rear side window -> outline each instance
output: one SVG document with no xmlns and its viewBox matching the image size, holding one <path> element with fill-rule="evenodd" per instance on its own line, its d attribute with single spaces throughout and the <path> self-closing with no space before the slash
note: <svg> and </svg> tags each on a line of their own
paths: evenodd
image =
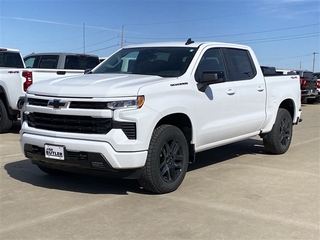
<svg viewBox="0 0 320 240">
<path fill-rule="evenodd" d="M 226 58 L 229 75 L 229 79 L 232 81 L 243 80 L 248 80 L 253 78 L 256 76 L 257 72 L 254 65 L 250 54 L 247 50 L 237 49 L 231 49 L 225 48 L 224 51 Z"/>
<path fill-rule="evenodd" d="M 311 72 L 304 72 L 302 77 L 308 78 L 309 79 L 313 79 L 314 77 L 313 73 Z"/>
<path fill-rule="evenodd" d="M 23 62 L 19 53 L 11 52 L 0 52 L 0 67 L 17 68 L 24 68 Z"/>
<path fill-rule="evenodd" d="M 78 54 L 80 55 L 68 55 L 66 56 L 65 69 L 81 69 L 79 70 L 91 69 L 95 67 L 95 66 L 99 64 L 99 58 L 97 57 L 85 55 Z"/>
<path fill-rule="evenodd" d="M 320 73 L 314 73 L 314 76 L 319 79 L 320 79 Z"/>
<path fill-rule="evenodd" d="M 36 57 L 28 57 L 24 59 L 26 67 L 29 68 L 35 68 L 36 64 L 36 60 L 39 61 L 39 56 L 38 58 Z"/>
<path fill-rule="evenodd" d="M 52 69 L 56 69 L 58 64 L 59 56 L 57 55 L 41 55 L 37 56 L 33 56 L 27 57 L 24 59 L 26 67 L 29 68 L 33 68 Z"/>
</svg>

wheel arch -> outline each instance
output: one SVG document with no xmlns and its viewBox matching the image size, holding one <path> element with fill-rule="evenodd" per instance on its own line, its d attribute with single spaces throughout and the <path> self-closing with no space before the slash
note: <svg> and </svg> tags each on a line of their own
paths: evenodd
<svg viewBox="0 0 320 240">
<path fill-rule="evenodd" d="M 166 116 L 159 120 L 155 127 L 155 128 L 161 125 L 165 124 L 169 124 L 175 126 L 180 129 L 183 133 L 187 141 L 189 150 L 189 161 L 190 163 L 194 163 L 195 159 L 195 148 L 193 143 L 192 142 L 192 123 L 190 119 L 186 114 L 182 113 L 174 113 Z"/>
<path fill-rule="evenodd" d="M 293 121 L 293 124 L 295 121 L 299 121 L 296 118 L 297 115 L 296 108 L 294 100 L 293 100 L 289 98 L 285 99 L 278 105 L 267 110 L 267 119 L 265 123 L 263 128 L 261 130 L 260 137 L 266 136 L 265 135 L 269 132 L 270 132 L 276 120 L 277 115 L 280 108 L 281 109 L 282 108 L 287 110 L 289 113 Z"/>
<path fill-rule="evenodd" d="M 10 113 L 11 109 L 9 106 L 8 101 L 7 95 L 5 90 L 2 85 L 1 87 L 0 85 L 0 98 L 2 101 L 8 113 Z"/>
<path fill-rule="evenodd" d="M 295 108 L 294 101 L 291 99 L 286 99 L 284 100 L 283 100 L 279 106 L 279 108 L 283 108 L 287 110 L 288 110 L 288 111 L 290 114 L 293 120 L 294 120 L 295 114 Z"/>
<path fill-rule="evenodd" d="M 7 98 L 6 93 L 3 87 L 4 86 L 0 86 L 0 98 L 5 105 L 7 106 Z"/>
<path fill-rule="evenodd" d="M 19 112 L 20 111 L 15 111 L 10 107 L 8 97 L 4 88 L 2 87 L 4 86 L 0 86 L 0 98 L 2 101 L 6 109 L 8 114 L 9 114 L 9 118 L 12 120 L 14 120 L 17 118 L 15 117 Z"/>
</svg>

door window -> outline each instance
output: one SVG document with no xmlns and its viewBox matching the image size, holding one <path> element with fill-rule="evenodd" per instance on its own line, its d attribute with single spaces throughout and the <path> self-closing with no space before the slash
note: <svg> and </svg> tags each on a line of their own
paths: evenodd
<svg viewBox="0 0 320 240">
<path fill-rule="evenodd" d="M 241 80 L 246 80 L 254 78 L 256 74 L 257 73 L 255 68 L 251 57 L 249 52 L 247 50 L 237 49 L 227 49 L 229 48 L 225 49 L 224 50 L 227 62 L 228 69 L 229 75 L 230 80 L 234 81 Z"/>
<path fill-rule="evenodd" d="M 56 69 L 59 57 L 60 56 L 54 55 L 44 55 L 42 56 L 31 56 L 24 59 L 25 64 L 27 68 L 34 68 L 51 69 Z"/>
<path fill-rule="evenodd" d="M 214 48 L 207 50 L 202 57 L 196 71 L 195 76 L 195 80 L 199 83 L 203 72 L 213 72 L 211 71 L 219 72 L 223 72 L 226 77 L 226 73 L 223 60 L 221 53 L 221 50 L 218 48 Z"/>
</svg>

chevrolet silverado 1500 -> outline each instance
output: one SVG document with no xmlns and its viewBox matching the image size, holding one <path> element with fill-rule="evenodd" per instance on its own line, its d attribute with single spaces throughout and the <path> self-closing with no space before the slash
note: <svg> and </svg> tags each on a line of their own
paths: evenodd
<svg viewBox="0 0 320 240">
<path fill-rule="evenodd" d="M 86 75 L 62 78 L 37 83 L 29 87 L 23 109 L 22 126 L 20 133 L 22 150 L 26 156 L 43 171 L 50 174 L 61 173 L 65 171 L 88 172 L 96 174 L 114 173 L 126 178 L 137 178 L 143 188 L 156 193 L 166 193 L 176 190 L 184 179 L 189 163 L 194 162 L 196 153 L 258 135 L 262 137 L 265 148 L 273 154 L 283 154 L 288 150 L 292 137 L 292 127 L 300 121 L 300 80 L 298 75 L 276 76 L 264 76 L 254 53 L 249 46 L 215 42 L 199 43 L 188 41 L 184 43 L 157 43 L 123 47 Z"/>
</svg>

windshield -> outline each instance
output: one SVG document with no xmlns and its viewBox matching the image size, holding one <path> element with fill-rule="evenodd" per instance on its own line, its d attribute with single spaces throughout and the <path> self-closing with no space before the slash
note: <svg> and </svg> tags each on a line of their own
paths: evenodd
<svg viewBox="0 0 320 240">
<path fill-rule="evenodd" d="M 182 47 L 147 47 L 143 48 L 134 48 L 122 49 L 114 54 L 93 71 L 93 74 L 102 73 L 118 73 L 133 74 L 152 75 L 156 75 L 164 77 L 176 77 L 180 76 L 185 73 L 191 61 L 194 56 L 197 49 L 196 48 Z"/>
</svg>

